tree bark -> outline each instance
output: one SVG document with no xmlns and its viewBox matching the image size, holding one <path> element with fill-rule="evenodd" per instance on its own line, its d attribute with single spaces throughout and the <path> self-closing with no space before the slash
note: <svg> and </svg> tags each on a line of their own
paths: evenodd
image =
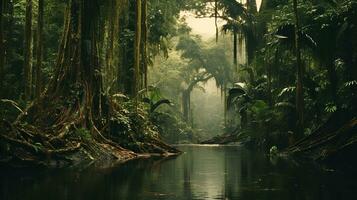
<svg viewBox="0 0 357 200">
<path fill-rule="evenodd" d="M 133 87 L 132 96 L 135 97 L 136 97 L 140 88 L 139 89 L 140 73 L 140 60 L 141 50 L 140 46 L 141 42 L 141 29 L 142 23 L 141 25 L 142 17 L 142 8 L 141 10 L 142 5 L 141 0 L 136 0 L 136 20 L 135 33 L 134 52 L 134 75 L 132 81 L 133 79 Z"/>
<path fill-rule="evenodd" d="M 132 77 L 132 65 L 133 49 L 134 45 L 131 45 L 131 41 L 125 36 L 128 30 L 135 31 L 130 22 L 128 21 L 134 16 L 130 13 L 133 13 L 135 9 L 133 7 L 133 2 L 125 1 L 123 6 L 127 9 L 123 9 L 123 13 L 121 14 L 119 22 L 121 25 L 119 28 L 119 36 L 121 39 L 119 45 L 119 63 L 117 73 L 117 86 L 122 93 L 129 96 L 132 90 L 131 87 L 131 82 L 130 77 Z"/>
<path fill-rule="evenodd" d="M 238 43 L 238 34 L 236 30 L 234 30 L 233 33 L 233 59 L 234 67 L 237 68 L 238 60 L 238 51 L 237 47 Z"/>
<path fill-rule="evenodd" d="M 25 32 L 25 37 L 24 42 L 25 40 L 24 51 L 24 82 L 25 100 L 27 101 L 31 100 L 32 96 L 32 55 L 33 51 L 32 26 L 32 0 L 27 0 L 26 3 L 26 11 Z"/>
<path fill-rule="evenodd" d="M 44 39 L 43 34 L 44 14 L 44 1 L 42 0 L 38 0 L 38 12 L 37 37 L 36 52 L 37 60 L 35 72 L 36 72 L 35 89 L 36 98 L 39 98 L 42 90 L 42 71 L 41 73 L 42 68 L 43 50 L 43 41 Z"/>
<path fill-rule="evenodd" d="M 118 73 L 119 70 L 118 65 L 118 60 L 120 59 L 114 56 L 118 55 L 119 31 L 119 14 L 120 8 L 118 0 L 111 0 L 105 5 L 109 8 L 108 17 L 108 21 L 105 26 L 105 42 L 106 46 L 105 51 L 105 58 L 103 62 L 105 64 L 105 68 L 103 68 L 104 74 L 106 75 L 103 79 L 103 85 L 104 89 L 110 89 L 109 92 L 114 93 L 118 92 L 118 84 L 113 84 L 119 80 Z"/>
<path fill-rule="evenodd" d="M 142 25 L 141 29 L 142 33 L 142 45 L 141 43 L 142 49 L 141 48 L 142 54 L 142 86 L 143 88 L 147 88 L 148 86 L 148 61 L 147 63 L 148 57 L 148 51 L 147 47 L 148 35 L 147 13 L 147 0 L 142 0 Z"/>
<path fill-rule="evenodd" d="M 224 108 L 224 127 L 226 128 L 228 124 L 227 125 L 228 118 L 228 114 L 227 105 L 226 101 L 227 103 L 227 85 L 226 80 L 223 87 L 223 92 Z"/>
<path fill-rule="evenodd" d="M 213 77 L 212 75 L 207 75 L 209 76 L 197 77 L 195 78 L 182 93 L 182 105 L 183 117 L 186 123 L 190 122 L 190 118 L 191 103 L 190 101 L 191 93 L 196 85 L 200 82 L 204 82 L 207 81 Z"/>
<path fill-rule="evenodd" d="M 301 60 L 301 54 L 299 33 L 300 29 L 300 24 L 298 10 L 298 4 L 297 0 L 293 0 L 293 6 L 295 18 L 295 42 L 296 60 L 297 76 L 296 97 L 297 127 L 297 132 L 299 136 L 299 137 L 303 135 L 304 129 L 304 111 L 303 82 L 303 68 Z"/>
<path fill-rule="evenodd" d="M 184 92 L 183 90 L 182 97 L 182 103 L 183 115 L 184 121 L 188 123 L 190 120 L 190 95 L 189 91 L 185 90 Z"/>
<path fill-rule="evenodd" d="M 215 0 L 215 27 L 216 31 L 215 29 L 216 33 L 216 43 L 218 43 L 219 36 L 218 23 L 218 0 Z"/>
<path fill-rule="evenodd" d="M 97 36 L 99 13 L 99 3 L 95 0 L 69 0 L 68 5 L 67 14 L 62 42 L 59 53 L 58 62 L 56 66 L 57 70 L 53 81 L 50 85 L 46 95 L 56 97 L 69 98 L 76 101 L 75 107 L 80 110 L 84 122 L 83 126 L 90 128 L 94 117 L 100 117 L 101 111 L 101 94 L 102 89 L 101 70 L 99 65 L 97 43 Z"/>
</svg>

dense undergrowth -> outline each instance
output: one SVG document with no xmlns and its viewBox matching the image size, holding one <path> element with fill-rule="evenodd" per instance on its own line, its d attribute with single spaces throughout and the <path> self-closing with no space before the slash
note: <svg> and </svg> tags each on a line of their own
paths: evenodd
<svg viewBox="0 0 357 200">
<path fill-rule="evenodd" d="M 14 114 L 8 118 L 2 119 L 0 128 L 1 146 L 1 162 L 7 164 L 21 166 L 31 165 L 54 166 L 65 166 L 113 163 L 135 158 L 142 154 L 148 153 L 161 155 L 176 154 L 180 152 L 163 142 L 159 137 L 158 128 L 150 121 L 149 116 L 145 106 L 126 99 L 112 98 L 102 105 L 102 117 L 84 118 L 84 109 L 76 105 L 78 101 L 69 102 L 64 99 L 58 98 L 51 99 L 47 97 L 35 102 L 23 111 L 18 107 L 17 111 L 22 113 L 15 119 L 13 118 Z M 14 113 L 14 106 L 17 106 L 15 102 L 11 102 L 12 106 L 8 106 L 7 109 L 2 110 L 5 114 Z"/>
</svg>

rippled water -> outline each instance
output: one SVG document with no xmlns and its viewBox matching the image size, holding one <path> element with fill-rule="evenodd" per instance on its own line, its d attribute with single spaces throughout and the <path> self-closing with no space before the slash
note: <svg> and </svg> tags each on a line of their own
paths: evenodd
<svg viewBox="0 0 357 200">
<path fill-rule="evenodd" d="M 354 176 L 331 170 L 323 170 L 311 164 L 300 164 L 282 159 L 273 159 L 263 153 L 250 151 L 238 146 L 181 146 L 180 149 L 187 152 L 179 157 L 162 160 L 143 160 L 133 161 L 111 169 L 88 169 L 84 171 L 74 170 L 10 170 L 2 169 L 0 173 L 0 200 L 14 199 L 55 200 L 98 199 L 121 200 L 125 199 L 134 200 L 168 199 L 177 200 L 203 199 L 272 200 L 308 200 L 357 199 L 357 183 Z"/>
</svg>

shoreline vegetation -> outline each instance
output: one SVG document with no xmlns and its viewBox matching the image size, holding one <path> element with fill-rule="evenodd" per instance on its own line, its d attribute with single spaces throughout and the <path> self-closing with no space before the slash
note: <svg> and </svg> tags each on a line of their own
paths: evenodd
<svg viewBox="0 0 357 200">
<path fill-rule="evenodd" d="M 168 145 L 161 140 L 157 131 L 157 127 L 150 122 L 149 118 L 144 106 L 140 105 L 134 105 L 130 102 L 127 102 L 128 108 L 123 108 L 124 102 L 118 103 L 114 101 L 110 103 L 116 109 L 112 113 L 111 118 L 106 125 L 102 125 L 100 131 L 90 122 L 89 127 L 84 124 L 83 113 L 73 111 L 73 106 L 65 107 L 57 107 L 63 103 L 53 101 L 49 101 L 44 98 L 42 104 L 36 101 L 25 110 L 23 111 L 17 106 L 21 113 L 12 123 L 3 119 L 0 124 L 1 151 L 2 157 L 0 162 L 4 165 L 21 166 L 69 167 L 71 166 L 98 165 L 112 163 L 125 162 L 133 159 L 155 157 L 162 156 L 163 157 L 179 155 L 180 151 Z"/>
<path fill-rule="evenodd" d="M 250 147 L 282 155 L 302 156 L 312 160 L 337 164 L 346 163 L 357 164 L 354 159 L 357 148 L 357 0 L 315 0 L 311 1 L 291 0 L 267 0 L 258 5 L 256 0 L 182 0 L 178 1 L 118 0 L 1 0 L 0 9 L 0 165 L 58 167 L 110 164 L 140 158 L 177 156 L 182 152 L 168 143 L 228 144 L 239 141 Z M 212 19 L 213 34 L 211 40 L 205 40 L 190 27 L 190 17 L 183 14 L 188 13 L 198 20 Z"/>
</svg>

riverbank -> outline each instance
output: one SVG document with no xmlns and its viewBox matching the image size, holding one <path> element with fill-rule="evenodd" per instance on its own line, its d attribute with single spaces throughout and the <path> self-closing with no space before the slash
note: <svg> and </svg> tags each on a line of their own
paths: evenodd
<svg viewBox="0 0 357 200">
<path fill-rule="evenodd" d="M 184 145 L 177 148 L 185 153 L 178 157 L 144 159 L 136 159 L 117 166 L 101 168 L 97 167 L 89 167 L 84 170 L 72 169 L 6 169 L 0 171 L 0 199 L 12 200 L 17 199 L 57 200 L 76 199 L 99 200 L 104 199 L 108 200 L 127 199 L 144 200 L 151 199 L 172 200 L 205 199 L 253 200 L 258 199 L 275 200 L 298 199 L 304 200 L 315 199 L 333 200 L 338 199 L 356 199 L 355 189 L 357 185 L 353 174 L 327 168 L 322 168 L 310 162 L 298 165 L 291 159 L 273 158 L 260 151 L 246 149 L 242 146 L 216 146 Z"/>
<path fill-rule="evenodd" d="M 58 105 L 66 105 L 61 98 L 56 98 L 55 102 L 45 98 L 31 105 L 14 120 L 1 119 L 0 124 L 0 153 L 2 165 L 7 165 L 21 167 L 32 166 L 56 168 L 69 167 L 79 167 L 91 165 L 109 165 L 112 163 L 120 163 L 140 157 L 163 156 L 178 154 L 180 151 L 168 145 L 159 138 L 159 134 L 155 125 L 151 123 L 145 106 L 128 102 L 121 102 L 110 99 L 102 109 L 106 108 L 110 108 L 110 112 L 102 112 L 100 116 L 93 117 L 91 114 L 88 118 L 84 117 L 82 109 L 72 105 L 60 106 Z"/>
</svg>

